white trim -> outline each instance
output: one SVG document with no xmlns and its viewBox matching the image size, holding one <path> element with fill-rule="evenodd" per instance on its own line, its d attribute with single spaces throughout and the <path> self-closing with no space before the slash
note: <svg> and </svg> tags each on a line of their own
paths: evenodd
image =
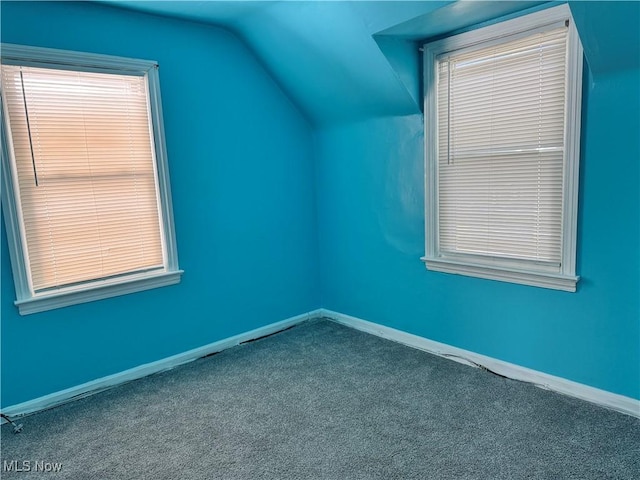
<svg viewBox="0 0 640 480">
<path fill-rule="evenodd" d="M 168 161 L 159 78 L 157 64 L 155 68 L 150 69 L 147 73 L 148 99 L 152 126 L 151 133 L 154 143 L 152 151 L 154 152 L 156 169 L 156 182 L 160 204 L 159 214 L 162 219 L 162 232 L 167 269 L 171 271 L 179 271 L 178 256 L 172 202 Z"/>
<path fill-rule="evenodd" d="M 175 284 L 179 283 L 183 272 L 182 270 L 163 272 L 153 272 L 149 274 L 131 275 L 123 278 L 96 281 L 90 285 L 84 284 L 80 287 L 74 287 L 46 294 L 37 294 L 30 298 L 14 301 L 21 315 L 25 315 L 103 299 Z"/>
<path fill-rule="evenodd" d="M 248 341 L 257 339 L 286 329 L 306 321 L 320 317 L 321 309 L 308 312 L 212 343 L 207 345 L 107 376 L 34 399 L 17 404 L 2 408 L 2 413 L 12 418 L 18 417 L 54 407 L 76 399 L 94 394 L 130 381 L 163 371 L 171 369 L 175 367 L 227 349 Z"/>
<path fill-rule="evenodd" d="M 513 379 L 532 383 L 540 387 L 583 400 L 629 415 L 640 418 L 640 400 L 613 393 L 507 362 L 431 340 L 399 330 L 326 309 L 321 309 L 321 316 L 346 326 L 362 331 L 449 359 L 463 364 L 475 366 L 480 365 L 496 373 Z"/>
<path fill-rule="evenodd" d="M 110 55 L 63 50 L 6 43 L 1 43 L 2 63 L 44 67 L 54 67 L 58 69 L 70 69 L 74 70 L 111 72 L 118 71 L 124 74 L 132 74 L 141 75 L 157 66 L 157 62 L 151 60 L 135 59 Z"/>
<path fill-rule="evenodd" d="M 563 183 L 563 199 L 565 203 L 563 207 L 563 228 L 562 247 L 563 255 L 562 262 L 563 274 L 573 274 L 576 270 L 577 232 L 578 214 L 579 176 L 581 129 L 582 84 L 583 74 L 583 49 L 574 21 L 570 16 L 569 32 L 567 50 L 567 72 L 566 87 L 567 91 L 565 143 L 565 163 Z"/>
<path fill-rule="evenodd" d="M 576 287 L 579 277 L 552 273 L 524 271 L 524 270 L 519 271 L 512 268 L 502 268 L 484 265 L 473 265 L 468 263 L 458 262 L 442 259 L 432 259 L 424 257 L 422 259 L 425 263 L 428 270 L 446 273 L 458 274 L 480 278 L 502 281 L 519 284 L 546 288 L 572 292 L 576 292 Z"/>
</svg>

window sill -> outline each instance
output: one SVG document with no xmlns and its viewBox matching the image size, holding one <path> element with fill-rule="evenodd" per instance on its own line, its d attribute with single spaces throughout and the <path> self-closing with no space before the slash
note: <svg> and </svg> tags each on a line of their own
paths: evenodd
<svg viewBox="0 0 640 480">
<path fill-rule="evenodd" d="M 576 287 L 579 277 L 574 276 L 543 272 L 535 272 L 498 267 L 463 263 L 440 258 L 431 258 L 423 257 L 422 259 L 425 263 L 428 270 L 469 276 L 526 285 L 572 292 L 576 291 Z"/>
<path fill-rule="evenodd" d="M 137 275 L 129 277 L 125 280 L 117 279 L 100 281 L 80 287 L 72 287 L 68 289 L 36 295 L 30 298 L 16 301 L 20 314 L 25 315 L 64 307 L 122 295 L 179 283 L 183 272 L 181 269 L 176 271 Z"/>
</svg>

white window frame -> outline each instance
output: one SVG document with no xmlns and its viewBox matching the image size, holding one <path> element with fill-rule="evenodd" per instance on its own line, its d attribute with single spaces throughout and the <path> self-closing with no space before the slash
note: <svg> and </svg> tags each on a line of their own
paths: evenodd
<svg viewBox="0 0 640 480">
<path fill-rule="evenodd" d="M 576 274 L 576 250 L 580 141 L 583 50 L 568 5 L 564 4 L 482 28 L 428 43 L 423 46 L 425 134 L 425 255 L 422 259 L 429 270 L 574 292 L 579 278 Z M 439 250 L 439 206 L 437 138 L 437 56 L 447 52 L 452 52 L 460 49 L 500 42 L 504 38 L 561 22 L 568 22 L 565 124 L 565 153 L 563 175 L 563 186 L 561 263 L 557 271 L 539 270 L 532 269 L 530 264 L 514 261 L 499 257 L 490 257 L 484 260 L 474 256 L 448 255 Z"/>
<path fill-rule="evenodd" d="M 16 175 L 12 160 L 11 136 L 5 119 L 6 107 L 3 100 L 0 106 L 0 118 L 2 133 L 1 159 L 2 165 L 2 203 L 16 293 L 16 304 L 21 315 L 44 311 L 179 283 L 183 271 L 179 269 L 171 197 L 168 166 L 164 133 L 157 62 L 97 54 L 84 53 L 3 43 L 1 47 L 1 63 L 6 64 L 127 75 L 147 76 L 149 101 L 155 148 L 155 166 L 157 175 L 160 217 L 165 262 L 164 269 L 99 280 L 39 293 L 33 291 L 29 280 L 24 229 L 18 198 Z"/>
</svg>

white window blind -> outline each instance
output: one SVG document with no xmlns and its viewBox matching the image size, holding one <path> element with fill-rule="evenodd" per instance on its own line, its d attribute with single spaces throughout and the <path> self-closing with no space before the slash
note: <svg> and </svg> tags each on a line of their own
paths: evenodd
<svg viewBox="0 0 640 480">
<path fill-rule="evenodd" d="M 15 164 L 14 181 L 17 186 L 31 287 L 34 293 L 132 273 L 164 268 L 165 262 L 155 166 L 153 131 L 151 127 L 146 76 L 112 74 L 10 65 L 2 65 L 2 87 Z"/>
<path fill-rule="evenodd" d="M 564 154 L 567 27 L 560 27 L 482 48 L 472 47 L 437 57 L 437 142 L 439 221 L 439 251 L 444 254 L 461 254 L 516 259 L 552 266 L 557 272 L 562 256 L 563 165 Z"/>
</svg>

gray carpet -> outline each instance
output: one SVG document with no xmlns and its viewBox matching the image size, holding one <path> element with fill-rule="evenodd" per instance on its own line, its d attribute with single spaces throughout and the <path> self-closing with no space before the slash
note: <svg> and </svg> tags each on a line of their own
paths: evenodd
<svg viewBox="0 0 640 480">
<path fill-rule="evenodd" d="M 640 420 L 428 354 L 326 321 L 313 321 L 278 334 L 228 350 L 217 355 L 22 419 L 24 432 L 14 436 L 9 425 L 2 426 L 2 461 L 54 462 L 62 462 L 61 473 L 3 472 L 2 479 L 207 479 L 334 479 L 640 479 Z"/>
</svg>

